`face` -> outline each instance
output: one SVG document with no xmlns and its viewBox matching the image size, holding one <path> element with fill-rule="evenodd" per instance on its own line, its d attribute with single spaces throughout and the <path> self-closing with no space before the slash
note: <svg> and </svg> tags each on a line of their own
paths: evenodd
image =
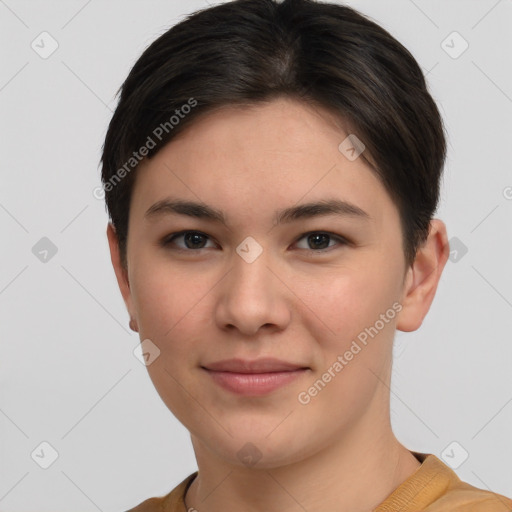
<svg viewBox="0 0 512 512">
<path fill-rule="evenodd" d="M 220 459 L 241 466 L 248 441 L 256 447 L 261 467 L 274 467 L 299 460 L 346 436 L 370 416 L 382 425 L 388 412 L 387 391 L 393 338 L 410 281 L 406 274 L 398 210 L 362 155 L 351 161 L 338 147 L 347 136 L 327 113 L 284 98 L 259 107 L 222 109 L 195 122 L 151 159 L 139 165 L 130 209 L 126 275 L 115 269 L 127 307 L 136 321 L 141 340 L 149 340 L 161 353 L 148 366 L 149 374 L 162 400 L 191 433 L 193 439 Z M 272 357 L 302 369 L 273 376 L 278 387 L 268 385 L 268 376 L 243 376 L 206 370 L 216 362 L 233 359 L 254 361 Z M 156 204 L 164 200 L 201 203 L 223 215 L 225 223 L 209 216 L 177 213 L 172 206 L 156 208 Z M 322 201 L 347 202 L 336 212 L 300 209 L 277 220 L 284 210 Z M 117 261 L 115 237 L 109 232 L 113 261 Z"/>
</svg>

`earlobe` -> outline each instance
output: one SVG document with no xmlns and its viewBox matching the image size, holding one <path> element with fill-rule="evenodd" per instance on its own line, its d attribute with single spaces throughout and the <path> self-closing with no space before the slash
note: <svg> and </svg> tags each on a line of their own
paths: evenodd
<svg viewBox="0 0 512 512">
<path fill-rule="evenodd" d="M 414 263 L 409 269 L 405 281 L 402 300 L 402 309 L 397 318 L 397 329 L 406 332 L 417 330 L 421 325 L 429 309 L 434 298 L 441 275 L 449 256 L 449 247 L 445 223 L 438 219 L 432 219 L 430 226 L 429 236 L 426 241 L 418 250 Z"/>
<path fill-rule="evenodd" d="M 133 318 L 131 318 L 129 322 L 129 326 L 132 331 L 137 332 L 138 332 L 138 326 L 136 320 Z"/>
</svg>

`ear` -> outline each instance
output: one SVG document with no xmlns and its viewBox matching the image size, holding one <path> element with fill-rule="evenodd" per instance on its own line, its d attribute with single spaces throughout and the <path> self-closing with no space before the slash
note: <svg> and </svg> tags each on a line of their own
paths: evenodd
<svg viewBox="0 0 512 512">
<path fill-rule="evenodd" d="M 433 219 L 430 224 L 430 228 L 428 237 L 424 244 L 419 248 L 414 262 L 407 271 L 401 303 L 402 309 L 397 318 L 396 328 L 401 331 L 408 332 L 416 330 L 420 327 L 430 307 L 436 292 L 441 275 L 449 256 L 449 246 L 445 224 L 440 219 Z"/>
<path fill-rule="evenodd" d="M 128 270 L 122 265 L 118 239 L 115 229 L 112 223 L 110 221 L 107 226 L 107 235 L 111 258 L 112 263 L 115 273 L 119 288 L 131 319 L 129 324 L 131 329 L 138 332 L 138 328 L 134 311 L 128 275 Z"/>
</svg>

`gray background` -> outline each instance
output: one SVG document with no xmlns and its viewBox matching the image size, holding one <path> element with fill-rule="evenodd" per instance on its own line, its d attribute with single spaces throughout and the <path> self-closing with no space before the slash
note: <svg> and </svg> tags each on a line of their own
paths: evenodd
<svg viewBox="0 0 512 512">
<path fill-rule="evenodd" d="M 134 355 L 139 336 L 128 329 L 128 318 L 111 266 L 105 230 L 107 219 L 103 202 L 95 198 L 92 191 L 100 185 L 99 150 L 116 103 L 114 95 L 141 52 L 164 31 L 190 13 L 207 5 L 204 0 L 170 1 L 40 1 L 0 0 L 0 123 L 0 230 L 2 237 L 0 276 L 0 511 L 123 511 L 151 496 L 164 495 L 196 468 L 188 433 L 169 412 L 156 393 L 144 367 Z M 465 449 L 470 456 L 455 470 L 461 478 L 476 486 L 512 496 L 512 375 L 512 291 L 511 252 L 512 188 L 511 157 L 512 71 L 512 1 L 438 1 L 347 1 L 387 29 L 412 52 L 426 73 L 431 91 L 439 105 L 449 133 L 449 150 L 438 217 L 445 221 L 455 250 L 446 267 L 433 306 L 419 332 L 397 333 L 391 398 L 393 427 L 397 436 L 409 449 L 460 458 Z M 51 42 L 38 36 L 46 30 L 60 47 L 45 59 L 31 47 L 33 41 L 48 50 Z M 36 256 L 48 239 L 58 248 L 56 254 L 48 253 L 46 263 Z M 41 442 L 48 442 L 59 456 L 47 470 L 40 467 L 52 452 Z M 457 31 L 470 45 L 464 53 L 453 58 L 464 47 L 453 31 Z"/>
</svg>

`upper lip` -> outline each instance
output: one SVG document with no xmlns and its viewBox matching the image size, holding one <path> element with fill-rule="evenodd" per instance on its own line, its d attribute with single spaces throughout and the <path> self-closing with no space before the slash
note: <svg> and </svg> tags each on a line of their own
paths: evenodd
<svg viewBox="0 0 512 512">
<path fill-rule="evenodd" d="M 220 371 L 238 373 L 266 373 L 286 371 L 290 371 L 308 368 L 302 365 L 284 361 L 273 358 L 261 358 L 256 360 L 232 359 L 213 362 L 202 366 L 204 369 L 215 371 Z"/>
</svg>

